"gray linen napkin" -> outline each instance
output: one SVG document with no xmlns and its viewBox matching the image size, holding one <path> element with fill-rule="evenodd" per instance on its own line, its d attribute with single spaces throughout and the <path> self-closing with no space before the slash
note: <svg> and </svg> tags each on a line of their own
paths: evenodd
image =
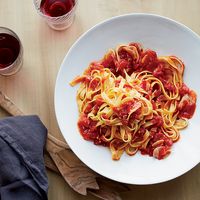
<svg viewBox="0 0 200 200">
<path fill-rule="evenodd" d="M 47 130 L 40 120 L 37 116 L 20 116 L 18 117 L 10 117 L 0 120 L 0 200 L 47 200 L 48 182 L 45 170 L 43 155 L 43 151 L 46 140 Z"/>
</svg>

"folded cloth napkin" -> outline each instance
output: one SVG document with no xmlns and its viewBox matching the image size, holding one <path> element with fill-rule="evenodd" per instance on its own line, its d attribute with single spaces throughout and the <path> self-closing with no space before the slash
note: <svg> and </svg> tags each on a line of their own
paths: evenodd
<svg viewBox="0 0 200 200">
<path fill-rule="evenodd" d="M 43 151 L 46 140 L 47 130 L 40 120 L 37 116 L 20 116 L 18 117 L 9 117 L 0 121 L 0 200 L 47 200 L 48 181 L 45 170 L 43 155 Z"/>
</svg>

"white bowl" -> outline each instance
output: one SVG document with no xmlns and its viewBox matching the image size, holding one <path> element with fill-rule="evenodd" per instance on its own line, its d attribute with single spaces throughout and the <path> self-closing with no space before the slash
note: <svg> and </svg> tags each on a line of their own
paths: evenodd
<svg viewBox="0 0 200 200">
<path fill-rule="evenodd" d="M 181 131 L 181 137 L 179 141 L 173 145 L 172 152 L 166 159 L 160 160 L 147 156 L 143 156 L 139 153 L 131 157 L 124 153 L 119 161 L 112 161 L 109 149 L 104 147 L 94 145 L 92 142 L 85 141 L 80 134 L 77 127 L 78 111 L 76 100 L 76 93 L 79 86 L 71 87 L 69 83 L 76 75 L 81 75 L 90 62 L 101 59 L 109 48 L 115 48 L 119 43 L 140 42 L 145 48 L 149 48 L 156 51 L 160 55 L 175 55 L 182 59 L 186 65 L 184 79 L 187 85 L 196 91 L 197 95 L 197 100 L 200 95 L 200 78 L 198 77 L 200 74 L 200 37 L 187 27 L 170 19 L 155 15 L 143 14 L 131 14 L 112 18 L 93 27 L 79 38 L 70 49 L 65 57 L 58 74 L 55 90 L 55 109 L 58 123 L 62 133 L 67 142 L 75 154 L 89 167 L 98 173 L 108 178 L 121 182 L 132 184 L 150 184 L 162 182 L 172 179 L 181 175 L 188 171 L 200 162 L 200 136 L 199 132 L 200 114 L 200 105 L 198 100 L 196 111 L 193 117 L 189 122 L 189 126 L 185 130 Z"/>
</svg>

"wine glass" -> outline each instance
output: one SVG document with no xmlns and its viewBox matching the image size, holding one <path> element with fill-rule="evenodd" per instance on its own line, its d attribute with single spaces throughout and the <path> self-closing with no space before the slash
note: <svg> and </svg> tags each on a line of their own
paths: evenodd
<svg viewBox="0 0 200 200">
<path fill-rule="evenodd" d="M 33 0 L 34 2 L 35 7 L 40 16 L 44 19 L 51 28 L 55 30 L 63 30 L 69 28 L 72 24 L 74 20 L 76 7 L 77 7 L 78 0 Z M 73 4 L 69 9 L 66 4 L 69 2 L 73 2 Z M 61 12 L 61 15 L 58 13 Z M 56 16 L 57 13 L 59 16 Z"/>
</svg>

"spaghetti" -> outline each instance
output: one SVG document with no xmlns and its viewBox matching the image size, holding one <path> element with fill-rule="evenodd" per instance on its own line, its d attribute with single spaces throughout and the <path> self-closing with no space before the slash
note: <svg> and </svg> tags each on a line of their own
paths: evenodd
<svg viewBox="0 0 200 200">
<path fill-rule="evenodd" d="M 196 96 L 195 92 L 187 87 L 183 81 L 184 65 L 182 61 L 175 56 L 166 56 L 158 57 L 155 51 L 143 49 L 139 43 L 131 43 L 127 45 L 120 45 L 114 50 L 109 50 L 107 54 L 100 61 L 92 62 L 82 75 L 77 77 L 70 83 L 72 86 L 81 83 L 77 93 L 77 101 L 80 115 L 78 122 L 79 130 L 84 139 L 92 141 L 96 144 L 109 147 L 112 154 L 112 160 L 119 160 L 124 151 L 129 155 L 134 155 L 138 150 L 143 154 L 147 154 L 158 159 L 162 159 L 169 155 L 172 145 L 180 138 L 179 130 L 184 129 L 188 124 L 188 120 L 193 116 L 196 106 Z"/>
</svg>

